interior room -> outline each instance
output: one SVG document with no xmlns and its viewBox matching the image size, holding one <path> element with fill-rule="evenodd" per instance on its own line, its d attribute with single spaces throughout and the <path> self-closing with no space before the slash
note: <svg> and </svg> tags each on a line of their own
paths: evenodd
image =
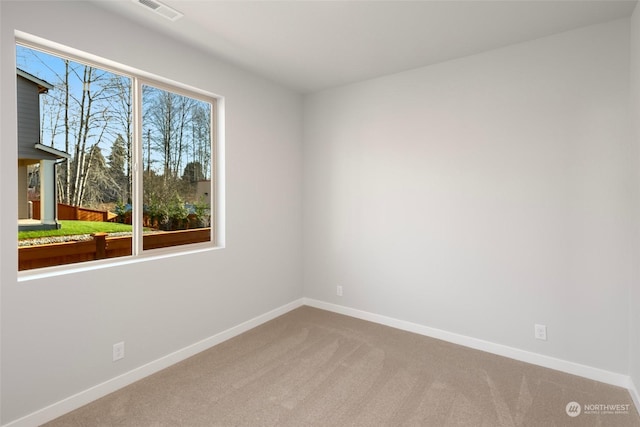
<svg viewBox="0 0 640 427">
<path fill-rule="evenodd" d="M 152 1 L 156 6 L 180 12 L 175 20 L 133 0 L 109 1 L 0 1 L 0 133 L 1 137 L 0 270 L 0 426 L 39 426 L 225 342 L 302 309 L 359 319 L 454 345 L 623 389 L 638 412 L 640 397 L 640 10 L 636 1 L 530 1 L 318 2 Z M 216 247 L 170 254 L 19 272 L 16 246 L 18 185 L 16 87 L 16 38 L 23 37 L 215 94 L 224 99 L 219 126 L 225 144 L 220 159 L 220 239 Z M 112 360 L 113 345 L 122 342 L 127 348 L 121 360 Z M 561 411 L 572 401 L 560 396 Z M 615 405 L 619 401 L 578 402 Z M 616 425 L 615 414 L 601 420 Z"/>
</svg>

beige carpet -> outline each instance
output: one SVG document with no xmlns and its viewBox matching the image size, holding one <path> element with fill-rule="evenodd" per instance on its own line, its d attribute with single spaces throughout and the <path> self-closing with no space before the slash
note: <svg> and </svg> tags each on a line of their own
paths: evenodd
<svg viewBox="0 0 640 427">
<path fill-rule="evenodd" d="M 47 426 L 428 426 L 640 426 L 640 419 L 627 390 L 375 324 L 308 307 L 302 307 L 202 353 L 92 403 L 51 422 Z M 581 413 L 573 418 L 566 414 L 566 406 L 574 401 L 580 404 Z M 600 405 L 617 405 L 623 411 L 628 404 L 628 413 L 607 413 L 607 408 Z"/>
</svg>

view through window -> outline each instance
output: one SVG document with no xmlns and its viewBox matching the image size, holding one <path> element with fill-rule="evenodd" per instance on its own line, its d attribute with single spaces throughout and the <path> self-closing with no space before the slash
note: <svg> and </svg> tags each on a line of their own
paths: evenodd
<svg viewBox="0 0 640 427">
<path fill-rule="evenodd" d="M 45 52 L 32 46 L 17 44 L 18 154 L 18 232 L 19 270 L 23 270 L 109 258 L 136 255 L 148 250 L 214 241 L 214 131 L 215 98 L 164 84 L 157 84 L 127 73 Z"/>
</svg>

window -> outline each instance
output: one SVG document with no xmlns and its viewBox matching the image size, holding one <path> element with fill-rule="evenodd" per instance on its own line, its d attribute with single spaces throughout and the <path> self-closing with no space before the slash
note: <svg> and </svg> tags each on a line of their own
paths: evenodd
<svg viewBox="0 0 640 427">
<path fill-rule="evenodd" d="M 204 247 L 219 245 L 218 191 L 219 186 L 216 118 L 219 99 L 213 95 L 111 64 L 107 65 L 27 40 L 19 40 L 16 47 L 18 118 L 18 232 L 19 271 L 125 256 L 132 257 Z"/>
</svg>

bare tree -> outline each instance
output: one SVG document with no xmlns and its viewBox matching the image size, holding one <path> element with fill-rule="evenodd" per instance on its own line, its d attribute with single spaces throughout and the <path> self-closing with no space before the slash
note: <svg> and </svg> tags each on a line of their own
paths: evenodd
<svg viewBox="0 0 640 427">
<path fill-rule="evenodd" d="M 207 179 L 210 177 L 211 143 L 211 128 L 210 124 L 211 110 L 211 105 L 201 102 L 195 102 L 192 108 L 191 121 L 191 160 L 205 166 L 203 173 L 203 179 Z"/>
<path fill-rule="evenodd" d="M 118 152 L 114 155 L 119 159 L 116 160 L 118 169 L 123 169 L 126 179 L 122 180 L 119 177 L 117 181 L 120 187 L 118 191 L 121 195 L 121 200 L 127 201 L 131 199 L 132 177 L 131 171 L 132 147 L 132 108 L 131 87 L 132 83 L 130 78 L 113 74 L 105 88 L 109 95 L 108 100 L 110 107 L 110 119 L 115 126 L 109 126 L 109 133 L 115 137 L 112 153 L 109 158 L 111 163 L 114 147 Z M 123 152 L 119 151 L 122 147 Z M 122 159 L 123 163 L 119 164 Z M 111 168 L 115 167 L 111 164 Z"/>
</svg>

